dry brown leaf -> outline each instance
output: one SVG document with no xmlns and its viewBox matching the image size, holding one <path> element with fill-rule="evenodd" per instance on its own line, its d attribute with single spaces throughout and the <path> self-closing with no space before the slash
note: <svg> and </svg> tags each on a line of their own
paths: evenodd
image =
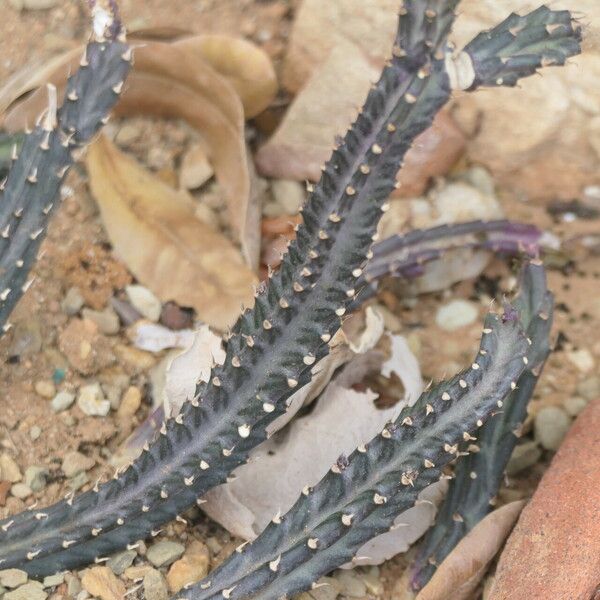
<svg viewBox="0 0 600 600">
<path fill-rule="evenodd" d="M 215 34 L 206 34 L 180 39 L 174 44 L 193 53 L 197 53 L 230 82 L 237 92 L 243 104 L 246 118 L 252 118 L 266 109 L 275 97 L 278 89 L 278 83 L 273 65 L 268 55 L 259 47 L 243 39 L 225 35 Z"/>
<path fill-rule="evenodd" d="M 136 39 L 134 67 L 128 78 L 120 101 L 114 110 L 118 116 L 146 115 L 164 118 L 178 118 L 186 121 L 200 132 L 209 150 L 209 159 L 226 196 L 231 225 L 241 243 L 247 262 L 254 268 L 258 267 L 259 249 L 256 241 L 260 225 L 260 210 L 251 204 L 257 204 L 252 192 L 251 171 L 244 138 L 244 109 L 238 90 L 250 104 L 245 108 L 251 112 L 270 102 L 276 91 L 276 81 L 268 57 L 260 50 L 249 43 L 224 36 L 194 36 L 173 42 Z M 24 101 L 16 102 L 23 94 L 46 82 L 52 82 L 63 94 L 68 73 L 78 67 L 81 48 L 56 59 L 58 66 L 15 81 L 11 86 L 5 86 L 0 95 L 0 109 L 8 109 L 2 123 L 8 131 L 20 130 L 33 123 L 46 107 L 46 92 L 41 87 Z M 228 56 L 217 61 L 216 48 Z M 208 62 L 213 61 L 223 74 L 218 73 Z M 209 60 L 203 58 L 205 53 Z"/>
<path fill-rule="evenodd" d="M 246 265 L 237 249 L 225 238 L 197 219 L 194 214 L 193 202 L 186 193 L 172 189 L 145 169 L 132 158 L 118 150 L 105 136 L 101 136 L 90 148 L 86 161 L 89 173 L 91 189 L 99 205 L 108 235 L 117 253 L 126 263 L 138 280 L 149 288 L 163 301 L 174 300 L 181 305 L 194 307 L 203 321 L 219 329 L 224 329 L 232 323 L 238 315 L 242 304 L 251 305 L 253 301 L 252 289 L 257 280 Z"/>
<path fill-rule="evenodd" d="M 4 115 L 11 105 L 21 97 L 53 80 L 56 73 L 62 73 L 65 79 L 68 75 L 68 65 L 79 58 L 83 47 L 77 47 L 49 58 L 29 64 L 9 77 L 0 90 L 0 115 Z M 39 113 L 30 115 L 30 126 Z M 4 123 L 1 116 L 0 123 Z"/>
<path fill-rule="evenodd" d="M 470 600 L 484 575 L 490 563 L 504 543 L 525 504 L 525 501 L 515 501 L 500 508 L 485 517 L 454 549 L 441 564 L 429 582 L 418 594 L 415 600 Z"/>
</svg>

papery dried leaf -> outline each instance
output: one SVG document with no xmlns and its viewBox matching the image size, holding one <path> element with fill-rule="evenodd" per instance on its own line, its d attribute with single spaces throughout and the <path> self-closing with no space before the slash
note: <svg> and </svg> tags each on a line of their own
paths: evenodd
<svg viewBox="0 0 600 600">
<path fill-rule="evenodd" d="M 178 414 L 184 402 L 193 399 L 198 381 L 208 382 L 212 368 L 217 364 L 222 365 L 225 360 L 225 352 L 222 346 L 222 338 L 214 334 L 208 327 L 204 326 L 197 331 L 191 344 L 187 349 L 172 360 L 167 368 L 163 402 L 166 416 L 172 416 Z"/>
<path fill-rule="evenodd" d="M 362 393 L 343 387 L 334 381 L 329 384 L 318 400 L 314 409 L 306 416 L 298 418 L 251 453 L 250 462 L 235 470 L 236 480 L 209 491 L 201 508 L 235 535 L 247 539 L 253 539 L 267 524 L 277 511 L 285 512 L 293 504 L 303 486 L 315 484 L 339 458 L 380 431 L 389 420 L 394 418 L 406 403 L 402 400 L 390 409 L 378 410 L 373 402 L 377 395 L 370 391 Z M 381 540 L 370 543 L 365 564 L 376 564 L 397 553 L 405 551 L 430 525 L 435 515 L 434 505 L 428 497 L 426 502 L 397 517 L 399 527 Z M 395 344 L 396 353 L 387 362 L 385 368 L 398 374 L 409 391 L 408 395 L 415 401 L 421 390 L 419 369 L 407 346 Z M 419 379 L 419 390 L 412 389 L 412 383 Z"/>
<path fill-rule="evenodd" d="M 515 501 L 496 510 L 487 516 L 468 533 L 447 557 L 438 568 L 430 581 L 417 595 L 416 600 L 471 600 L 490 563 L 504 543 L 517 520 L 521 511 L 525 505 L 525 501 Z"/>
<path fill-rule="evenodd" d="M 86 162 L 90 177 L 90 186 L 99 205 L 109 238 L 115 250 L 139 281 L 148 287 L 163 301 L 174 300 L 181 305 L 194 307 L 203 321 L 219 329 L 224 329 L 236 320 L 242 304 L 251 305 L 253 301 L 253 285 L 257 283 L 254 274 L 246 267 L 239 251 L 224 237 L 197 219 L 194 214 L 193 202 L 186 193 L 172 189 L 130 157 L 120 151 L 102 135 L 91 147 Z"/>
<path fill-rule="evenodd" d="M 251 118 L 257 115 L 267 108 L 275 97 L 278 89 L 277 77 L 272 63 L 268 55 L 259 47 L 243 39 L 221 34 L 205 34 L 181 39 L 174 43 L 178 46 L 198 54 L 212 66 L 215 70 L 228 79 L 237 92 L 243 104 L 246 118 Z"/>
<path fill-rule="evenodd" d="M 210 161 L 227 200 L 230 222 L 242 245 L 246 259 L 250 265 L 257 265 L 258 251 L 254 242 L 252 249 L 244 241 L 255 238 L 260 226 L 258 210 L 249 210 L 251 185 L 244 134 L 244 109 L 234 87 L 199 56 L 191 41 L 187 42 L 191 47 L 177 47 L 177 43 L 146 41 L 136 43 L 134 65 L 115 112 L 119 116 L 147 115 L 162 118 L 172 118 L 185 120 L 200 132 L 208 148 Z M 26 99 L 13 105 L 5 116 L 4 124 L 8 131 L 17 131 L 34 122 L 46 107 L 45 90 L 39 89 Z M 67 54 L 58 68 L 50 74 L 44 73 L 49 81 L 58 88 L 60 97 L 64 89 L 68 73 L 78 66 L 80 52 Z M 20 95 L 15 91 L 5 99 L 9 104 Z M 29 88 L 42 83 L 40 76 L 28 84 Z"/>
</svg>

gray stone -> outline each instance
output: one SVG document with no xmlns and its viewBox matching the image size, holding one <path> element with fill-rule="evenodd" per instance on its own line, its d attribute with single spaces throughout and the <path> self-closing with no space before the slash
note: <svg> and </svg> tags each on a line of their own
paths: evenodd
<svg viewBox="0 0 600 600">
<path fill-rule="evenodd" d="M 69 480 L 69 486 L 73 491 L 77 491 L 89 482 L 89 477 L 86 472 L 81 472 L 76 475 Z"/>
<path fill-rule="evenodd" d="M 82 590 L 81 581 L 77 577 L 70 573 L 66 573 L 65 576 L 65 580 L 67 584 L 67 592 L 69 596 L 74 597 Z"/>
<path fill-rule="evenodd" d="M 360 577 L 355 572 L 351 571 L 339 571 L 336 575 L 337 580 L 341 585 L 341 593 L 351 598 L 363 598 L 367 593 L 367 587 Z"/>
<path fill-rule="evenodd" d="M 3 596 L 3 600 L 45 600 L 48 595 L 44 590 L 42 584 L 38 582 L 32 581 L 12 591 L 8 592 Z"/>
<path fill-rule="evenodd" d="M 73 316 L 77 314 L 82 308 L 85 302 L 85 301 L 80 291 L 77 287 L 71 287 L 67 292 L 61 304 L 62 310 L 69 316 Z"/>
<path fill-rule="evenodd" d="M 31 496 L 33 490 L 29 486 L 24 483 L 15 483 L 11 488 L 11 494 L 15 497 L 23 500 Z"/>
<path fill-rule="evenodd" d="M 534 424 L 535 437 L 542 447 L 548 450 L 556 451 L 560 446 L 571 424 L 571 420 L 567 413 L 560 407 L 551 406 L 542 408 L 536 416 Z"/>
<path fill-rule="evenodd" d="M 563 405 L 567 413 L 572 417 L 577 417 L 586 407 L 588 403 L 587 399 L 580 397 L 572 397 L 564 400 Z"/>
<path fill-rule="evenodd" d="M 38 321 L 34 319 L 29 319 L 26 321 L 20 321 L 15 325 L 12 336 L 12 341 L 7 354 L 11 357 L 23 357 L 36 354 L 42 349 L 42 338 L 40 325 Z"/>
<path fill-rule="evenodd" d="M 65 573 L 57 573 L 57 574 L 46 576 L 43 581 L 43 588 L 52 588 L 62 584 L 65 580 Z"/>
<path fill-rule="evenodd" d="M 61 391 L 55 396 L 51 402 L 51 407 L 54 412 L 60 412 L 69 408 L 70 408 L 75 400 L 75 394 L 65 391 Z"/>
<path fill-rule="evenodd" d="M 140 285 L 128 285 L 125 289 L 128 298 L 131 303 L 143 316 L 151 321 L 156 322 L 159 320 L 162 307 L 160 300 L 148 289 Z"/>
<path fill-rule="evenodd" d="M 107 416 L 110 410 L 110 402 L 105 399 L 101 387 L 99 383 L 94 383 L 80 387 L 77 403 L 82 412 L 89 416 Z"/>
<path fill-rule="evenodd" d="M 26 572 L 18 569 L 13 569 L 0 570 L 0 584 L 7 588 L 16 588 L 23 585 L 27 582 L 28 576 Z"/>
<path fill-rule="evenodd" d="M 158 571 L 154 569 L 150 569 L 144 577 L 143 583 L 144 593 L 146 600 L 168 600 L 168 589 L 163 575 Z"/>
<path fill-rule="evenodd" d="M 534 464 L 540 459 L 542 452 L 535 441 L 530 441 L 517 445 L 514 449 L 506 469 L 506 471 L 509 476 L 513 476 L 528 468 Z"/>
<path fill-rule="evenodd" d="M 83 318 L 88 319 L 96 324 L 100 332 L 107 335 L 114 335 L 118 333 L 120 328 L 120 321 L 118 316 L 114 310 L 110 307 L 108 307 L 102 311 L 98 311 L 86 308 L 83 309 L 82 314 Z"/>
<path fill-rule="evenodd" d="M 49 473 L 48 469 L 42 466 L 35 466 L 35 465 L 27 468 L 25 472 L 25 483 L 30 487 L 33 492 L 38 492 L 45 488 L 46 484 L 46 480 Z"/>
<path fill-rule="evenodd" d="M 439 327 L 447 331 L 454 331 L 469 325 L 475 322 L 479 315 L 478 309 L 473 303 L 460 299 L 456 299 L 439 308 L 436 315 L 436 322 Z"/>
<path fill-rule="evenodd" d="M 86 456 L 79 452 L 74 451 L 68 453 L 63 460 L 62 465 L 62 469 L 67 477 L 71 478 L 92 468 L 95 464 L 95 460 Z"/>
<path fill-rule="evenodd" d="M 35 425 L 30 428 L 29 432 L 30 438 L 33 442 L 34 441 L 38 440 L 41 435 L 42 431 L 40 427 L 36 425 Z"/>
<path fill-rule="evenodd" d="M 166 566 L 178 559 L 183 555 L 185 548 L 182 544 L 166 540 L 157 543 L 149 547 L 146 555 L 148 560 L 156 567 Z"/>
<path fill-rule="evenodd" d="M 596 398 L 600 397 L 600 376 L 592 376 L 580 382 L 577 387 L 577 393 L 584 398 L 589 401 L 595 400 Z"/>
<path fill-rule="evenodd" d="M 131 566 L 137 555 L 135 551 L 127 551 L 121 552 L 112 556 L 106 564 L 106 565 L 115 575 L 119 576 L 123 574 L 127 568 Z"/>
</svg>

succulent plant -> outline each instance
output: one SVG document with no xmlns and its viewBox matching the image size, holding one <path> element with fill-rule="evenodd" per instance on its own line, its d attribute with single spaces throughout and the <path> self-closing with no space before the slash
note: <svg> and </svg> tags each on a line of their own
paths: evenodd
<svg viewBox="0 0 600 600">
<path fill-rule="evenodd" d="M 56 87 L 48 85 L 49 103 L 46 112 L 40 116 L 34 129 L 23 136 L 17 135 L 12 138 L 3 135 L 0 139 L 1 149 L 11 139 L 11 166 L 0 186 L 0 331 L 5 331 L 10 327 L 7 320 L 14 307 L 31 283 L 28 277 L 47 230 L 47 225 L 60 200 L 59 190 L 78 150 L 85 146 L 105 122 L 111 109 L 118 99 L 131 63 L 131 52 L 126 44 L 117 14 L 112 15 L 96 7 L 96 25 L 94 33 L 81 59 L 79 71 L 69 79 L 63 105 L 58 109 Z"/>
<path fill-rule="evenodd" d="M 352 560 L 360 548 L 370 539 L 395 527 L 394 520 L 403 511 L 414 505 L 421 490 L 442 476 L 442 468 L 464 452 L 461 448 L 463 440 L 474 441 L 477 430 L 493 425 L 499 418 L 507 398 L 515 388 L 531 356 L 538 348 L 528 344 L 526 334 L 541 309 L 532 296 L 538 292 L 537 288 L 525 288 L 521 303 L 533 307 L 534 313 L 506 304 L 503 316 L 491 314 L 487 317 L 479 351 L 470 368 L 428 389 L 413 406 L 407 407 L 373 439 L 347 457 L 340 457 L 323 479 L 313 488 L 306 487 L 288 514 L 276 516 L 256 540 L 239 548 L 237 552 L 204 580 L 178 597 L 183 599 L 204 600 L 220 598 L 274 600 L 308 588 L 322 575 Z M 543 266 L 530 263 L 525 269 L 525 278 L 530 279 L 540 272 L 543 284 Z"/>
<path fill-rule="evenodd" d="M 327 163 L 303 210 L 303 222 L 281 265 L 256 294 L 254 308 L 245 310 L 228 336 L 225 365 L 214 368 L 209 383 L 197 385 L 196 393 L 177 416 L 166 421 L 152 444 L 146 446 L 136 461 L 109 481 L 45 509 L 36 507 L 0 522 L 0 568 L 18 567 L 37 577 L 96 560 L 157 532 L 160 526 L 199 501 L 206 491 L 226 481 L 234 469 L 245 462 L 251 449 L 266 439 L 266 426 L 286 411 L 286 400 L 311 379 L 315 365 L 329 352 L 329 343 L 360 294 L 380 218 L 406 152 L 450 97 L 452 86 L 470 90 L 482 86 L 513 85 L 542 66 L 561 63 L 578 52 L 580 35 L 568 12 L 542 8 L 524 17 L 512 16 L 495 29 L 479 36 L 454 60 L 447 41 L 458 0 L 407 0 L 402 8 L 392 58 L 373 87 L 360 114 Z M 417 405 L 348 459 L 342 457 L 313 493 L 308 489 L 289 514 L 223 568 L 209 589 L 197 588 L 186 597 L 217 597 L 277 598 L 306 588 L 322 573 L 352 558 L 360 544 L 387 527 L 401 509 L 415 500 L 417 491 L 439 477 L 441 466 L 458 455 L 458 447 L 509 394 L 526 367 L 528 313 L 508 307 L 503 316 L 488 316 L 480 353 L 470 369 L 425 393 Z M 129 50 L 110 36 L 101 57 L 113 55 L 120 69 Z M 69 137 L 90 139 L 90 116 L 79 115 L 87 137 L 74 128 Z M 122 76 L 105 74 L 113 94 L 121 90 Z M 10 172 L 7 189 L 20 180 Z M 43 179 L 55 175 L 46 166 Z"/>
<path fill-rule="evenodd" d="M 428 532 L 419 549 L 419 554 L 412 569 L 411 585 L 416 589 L 423 587 L 435 572 L 436 567 L 469 531 L 490 512 L 504 477 L 506 466 L 521 434 L 521 427 L 527 415 L 527 407 L 550 350 L 549 341 L 553 310 L 553 297 L 547 289 L 544 269 L 531 268 L 524 271 L 519 287 L 520 293 L 514 305 L 517 311 L 527 324 L 526 331 L 530 344 L 527 367 L 518 380 L 516 386 L 504 403 L 504 407 L 500 414 L 483 426 L 476 440 L 465 445 L 461 450 L 469 455 L 458 463 L 446 497 L 439 511 L 434 525 Z"/>
</svg>

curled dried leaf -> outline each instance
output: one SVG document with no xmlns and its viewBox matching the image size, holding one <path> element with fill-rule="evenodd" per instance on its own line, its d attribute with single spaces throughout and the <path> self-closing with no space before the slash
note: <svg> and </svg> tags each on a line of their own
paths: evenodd
<svg viewBox="0 0 600 600">
<path fill-rule="evenodd" d="M 138 280 L 149 288 L 163 301 L 174 300 L 181 305 L 194 307 L 203 321 L 219 329 L 223 329 L 232 324 L 238 315 L 242 304 L 249 305 L 253 302 L 253 286 L 257 281 L 253 273 L 245 264 L 239 251 L 223 236 L 195 218 L 193 202 L 186 193 L 172 189 L 130 157 L 120 151 L 106 137 L 102 136 L 91 146 L 86 162 L 90 177 L 90 186 L 99 205 L 109 238 L 117 254 L 121 257 Z"/>
</svg>

